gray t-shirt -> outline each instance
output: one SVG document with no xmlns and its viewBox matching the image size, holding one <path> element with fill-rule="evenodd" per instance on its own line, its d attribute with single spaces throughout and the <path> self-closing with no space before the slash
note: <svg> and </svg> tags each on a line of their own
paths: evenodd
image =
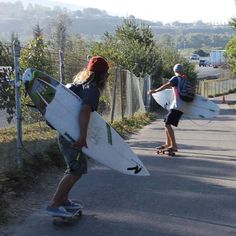
<svg viewBox="0 0 236 236">
<path fill-rule="evenodd" d="M 85 104 L 90 106 L 91 107 L 91 111 L 96 111 L 98 107 L 99 102 L 100 92 L 97 86 L 93 83 L 87 83 L 78 85 L 71 84 L 70 88 L 69 86 L 66 87 L 68 87 L 82 99 L 82 103 L 83 105 Z"/>
</svg>

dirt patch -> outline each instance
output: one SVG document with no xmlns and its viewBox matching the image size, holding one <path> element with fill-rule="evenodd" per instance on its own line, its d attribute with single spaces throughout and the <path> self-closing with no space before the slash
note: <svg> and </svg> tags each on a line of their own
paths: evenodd
<svg viewBox="0 0 236 236">
<path fill-rule="evenodd" d="M 37 210 L 41 208 L 43 204 L 47 205 L 50 200 L 63 173 L 62 169 L 55 168 L 51 168 L 44 171 L 39 175 L 35 177 L 34 184 L 30 183 L 28 187 L 29 191 L 17 192 L 11 192 L 7 193 L 7 201 L 9 205 L 7 209 L 7 223 L 5 223 L 5 226 L 19 223 L 24 221 L 25 217 Z"/>
</svg>

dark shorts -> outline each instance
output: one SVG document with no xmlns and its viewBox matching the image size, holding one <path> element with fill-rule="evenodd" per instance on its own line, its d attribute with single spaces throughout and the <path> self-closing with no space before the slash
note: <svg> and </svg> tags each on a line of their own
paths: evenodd
<svg viewBox="0 0 236 236">
<path fill-rule="evenodd" d="M 169 124 L 174 126 L 177 127 L 180 119 L 181 119 L 181 117 L 183 113 L 184 112 L 182 112 L 178 110 L 171 109 L 168 113 L 164 120 L 165 124 Z"/>
<path fill-rule="evenodd" d="M 87 172 L 87 162 L 86 155 L 80 150 L 76 149 L 72 147 L 72 143 L 66 140 L 63 136 L 59 135 L 58 136 L 58 142 L 59 148 L 64 157 L 65 161 L 67 165 L 67 169 L 65 173 L 68 174 L 77 175 L 86 174 Z"/>
</svg>

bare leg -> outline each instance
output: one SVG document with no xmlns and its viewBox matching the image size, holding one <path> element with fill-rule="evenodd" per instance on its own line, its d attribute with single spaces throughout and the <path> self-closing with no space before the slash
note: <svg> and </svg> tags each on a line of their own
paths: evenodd
<svg viewBox="0 0 236 236">
<path fill-rule="evenodd" d="M 68 196 L 70 191 L 74 185 L 80 178 L 83 175 L 68 175 L 68 174 L 64 176 L 59 183 L 56 191 L 53 197 L 51 207 L 58 207 L 64 202 L 68 200 Z"/>
<path fill-rule="evenodd" d="M 165 126 L 165 131 L 166 141 L 165 145 L 166 147 L 170 147 L 171 145 L 171 140 L 170 136 L 168 132 L 168 130 Z"/>
<path fill-rule="evenodd" d="M 169 146 L 168 147 L 172 148 L 177 150 L 177 146 L 174 132 L 171 126 L 172 125 L 166 124 L 165 126 L 166 134 Z"/>
</svg>

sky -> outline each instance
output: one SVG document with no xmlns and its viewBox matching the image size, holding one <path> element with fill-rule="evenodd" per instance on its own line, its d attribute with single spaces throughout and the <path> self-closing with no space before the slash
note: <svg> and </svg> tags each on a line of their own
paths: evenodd
<svg viewBox="0 0 236 236">
<path fill-rule="evenodd" d="M 167 23 L 177 21 L 189 23 L 195 22 L 201 20 L 206 23 L 208 22 L 217 23 L 227 23 L 234 15 L 236 18 L 236 9 L 235 0 L 125 0 L 120 0 L 116 1 L 112 0 L 50 0 L 52 1 L 68 3 L 78 6 L 78 9 L 91 7 L 93 8 L 97 8 L 101 10 L 105 10 L 108 14 L 112 15 L 128 17 L 128 16 L 133 15 L 137 18 L 139 18 L 156 22 L 157 21 L 162 21 L 163 23 Z"/>
</svg>

